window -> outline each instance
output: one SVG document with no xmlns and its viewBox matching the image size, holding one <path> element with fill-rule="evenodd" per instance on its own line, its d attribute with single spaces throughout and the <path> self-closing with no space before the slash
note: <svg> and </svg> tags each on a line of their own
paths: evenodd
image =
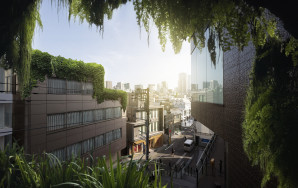
<svg viewBox="0 0 298 188">
<path fill-rule="evenodd" d="M 73 157 L 77 157 L 81 155 L 81 143 L 77 143 L 72 145 L 71 145 L 67 147 L 67 159 L 71 159 Z"/>
<path fill-rule="evenodd" d="M 83 83 L 76 81 L 68 81 L 60 79 L 55 79 L 51 78 L 49 79 L 48 80 L 48 93 L 51 94 L 72 94 L 76 95 L 81 94 L 93 94 L 93 84 L 91 83 Z"/>
<path fill-rule="evenodd" d="M 122 129 L 120 128 L 121 129 L 117 129 L 116 132 L 116 138 L 118 139 L 122 138 Z"/>
<path fill-rule="evenodd" d="M 83 123 L 88 123 L 93 122 L 93 111 L 89 110 L 91 111 L 84 111 L 83 114 Z"/>
<path fill-rule="evenodd" d="M 71 127 L 83 124 L 86 124 L 107 119 L 110 119 L 122 117 L 122 112 L 120 107 L 115 107 L 117 108 L 111 108 L 92 110 L 77 112 L 71 112 L 58 114 L 50 115 L 47 116 L 47 131 L 51 131 L 63 128 L 67 125 L 67 127 Z M 12 117 L 10 116 L 12 115 L 7 112 L 6 116 L 7 118 Z M 6 122 L 7 124 L 11 124 L 11 120 L 10 122 L 8 118 Z M 0 119 L 2 110 L 1 105 L 0 107 Z M 0 121 L 0 123 L 0 128 L 2 125 Z"/>
<path fill-rule="evenodd" d="M 48 115 L 47 118 L 47 130 L 50 131 L 51 131 L 64 128 L 65 122 L 65 115 L 63 114 L 56 114 L 52 115 Z"/>
<path fill-rule="evenodd" d="M 65 156 L 65 148 L 61 148 L 63 149 L 59 149 L 52 152 L 52 154 L 56 156 L 60 161 L 65 161 L 66 157 Z"/>
<path fill-rule="evenodd" d="M 114 118 L 114 109 L 112 108 L 107 108 L 106 111 L 106 119 L 109 119 Z"/>
<path fill-rule="evenodd" d="M 84 95 L 89 94 L 89 95 L 93 94 L 93 84 L 91 83 L 83 83 L 82 86 L 82 92 L 83 90 L 82 94 L 86 94 Z"/>
<path fill-rule="evenodd" d="M 0 103 L 0 129 L 6 127 L 12 127 L 12 104 L 10 103 Z"/>
<path fill-rule="evenodd" d="M 201 50 L 195 47 L 193 41 L 191 41 L 191 47 L 192 51 L 191 58 L 191 83 L 192 101 L 208 102 L 210 103 L 223 104 L 223 54 L 221 50 L 216 46 L 216 54 L 218 55 L 216 59 L 217 63 L 215 68 L 211 61 L 210 55 L 206 47 Z M 208 30 L 205 35 L 206 39 L 209 39 Z M 204 45 L 207 46 L 207 44 Z"/>
<path fill-rule="evenodd" d="M 67 94 L 81 94 L 82 86 L 81 82 L 73 81 L 67 81 Z"/>
<path fill-rule="evenodd" d="M 117 140 L 117 139 L 121 138 L 121 129 L 122 131 L 121 127 L 120 129 L 113 130 L 113 140 Z M 138 129 L 141 130 L 141 127 Z"/>
<path fill-rule="evenodd" d="M 121 109 L 120 107 L 116 107 L 118 108 L 114 108 L 115 112 L 115 118 L 118 118 L 122 116 Z"/>
<path fill-rule="evenodd" d="M 86 153 L 94 149 L 94 138 L 89 138 L 91 139 L 84 140 L 82 143 L 82 149 L 83 153 Z"/>
<path fill-rule="evenodd" d="M 95 139 L 95 148 L 96 148 L 100 147 L 104 145 L 104 135 L 98 135 L 100 136 L 96 136 Z"/>
<path fill-rule="evenodd" d="M 50 78 L 52 79 L 48 79 L 48 93 L 51 94 L 66 94 L 66 80 L 54 79 Z"/>
<path fill-rule="evenodd" d="M 82 120 L 81 122 L 82 117 L 82 113 L 80 112 L 71 112 L 67 113 L 67 123 L 68 127 L 69 127 L 75 126 L 81 124 Z"/>
<path fill-rule="evenodd" d="M 105 137 L 106 135 L 106 140 L 105 144 L 110 144 L 113 140 L 113 132 L 111 132 L 113 131 L 106 133 Z"/>
<path fill-rule="evenodd" d="M 102 109 L 97 109 L 99 110 L 94 110 L 94 121 L 99 121 L 105 119 L 104 116 L 104 110 Z"/>
</svg>

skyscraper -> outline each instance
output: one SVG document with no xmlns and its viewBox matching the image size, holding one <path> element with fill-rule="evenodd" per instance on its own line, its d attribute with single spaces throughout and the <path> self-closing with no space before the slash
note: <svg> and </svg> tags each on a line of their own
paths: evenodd
<svg viewBox="0 0 298 188">
<path fill-rule="evenodd" d="M 139 89 L 143 89 L 143 85 L 141 84 L 137 84 L 139 85 L 135 85 L 135 90 Z"/>
<path fill-rule="evenodd" d="M 124 86 L 124 90 L 130 90 L 130 83 L 125 83 Z"/>
<path fill-rule="evenodd" d="M 105 87 L 108 89 L 112 89 L 112 81 L 106 81 L 105 84 L 106 82 Z"/>
<path fill-rule="evenodd" d="M 148 84 L 148 87 L 151 92 L 154 91 L 155 91 L 155 84 Z"/>
<path fill-rule="evenodd" d="M 187 80 L 187 74 L 185 73 L 181 73 L 179 74 L 178 87 L 178 92 L 181 94 L 186 94 Z"/>
<path fill-rule="evenodd" d="M 124 84 L 122 82 L 118 82 L 116 86 L 116 89 L 120 90 L 124 90 Z"/>
</svg>

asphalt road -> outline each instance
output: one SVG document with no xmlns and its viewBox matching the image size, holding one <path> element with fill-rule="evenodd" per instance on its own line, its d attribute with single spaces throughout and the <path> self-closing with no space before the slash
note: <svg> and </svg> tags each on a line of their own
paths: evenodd
<svg viewBox="0 0 298 188">
<path fill-rule="evenodd" d="M 187 122 L 187 127 L 183 127 L 181 133 L 181 135 L 176 135 L 172 136 L 172 144 L 169 146 L 164 146 L 155 150 L 150 150 L 150 157 L 152 160 L 156 160 L 156 162 L 160 163 L 161 161 L 163 172 L 163 174 L 168 175 L 170 175 L 170 169 L 172 169 L 172 171 L 180 171 L 182 167 L 184 167 L 187 162 L 193 157 L 193 159 L 190 164 L 189 170 L 193 170 L 194 171 L 196 163 L 200 154 L 200 150 L 202 150 L 203 149 L 196 146 L 195 146 L 193 150 L 189 152 L 184 151 L 184 147 L 185 136 L 187 140 L 188 139 L 193 139 L 193 133 L 190 127 L 191 123 L 192 122 Z M 177 176 L 174 172 L 174 177 L 179 176 L 179 172 Z M 174 154 L 172 154 L 172 148 L 174 148 Z M 152 170 L 154 169 L 153 167 Z"/>
</svg>

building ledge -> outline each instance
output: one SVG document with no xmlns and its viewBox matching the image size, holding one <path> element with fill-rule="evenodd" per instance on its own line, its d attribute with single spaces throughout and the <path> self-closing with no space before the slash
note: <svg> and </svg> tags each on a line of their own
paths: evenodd
<svg viewBox="0 0 298 188">
<path fill-rule="evenodd" d="M 12 134 L 12 128 L 8 127 L 3 127 L 5 128 L 0 129 L 0 137 Z"/>
</svg>

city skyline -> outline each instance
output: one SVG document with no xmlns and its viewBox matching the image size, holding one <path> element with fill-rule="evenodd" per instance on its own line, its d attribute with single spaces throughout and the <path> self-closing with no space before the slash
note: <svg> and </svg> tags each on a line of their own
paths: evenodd
<svg viewBox="0 0 298 188">
<path fill-rule="evenodd" d="M 137 23 L 135 14 L 131 1 L 126 6 L 122 6 L 114 12 L 112 20 L 105 20 L 105 25 L 103 34 L 99 33 L 94 26 L 90 26 L 85 22 L 81 23 L 77 20 L 72 19 L 68 22 L 68 11 L 65 9 L 60 9 L 58 14 L 55 8 L 56 4 L 44 0 L 41 6 L 40 13 L 43 25 L 43 30 L 36 28 L 33 44 L 33 48 L 58 56 L 59 55 L 68 58 L 82 60 L 85 62 L 95 62 L 103 65 L 106 73 L 105 79 L 115 83 L 119 82 L 128 83 L 135 85 L 141 83 L 145 85 L 154 83 L 155 84 L 165 81 L 169 84 L 169 88 L 175 89 L 178 81 L 178 74 L 183 71 L 190 75 L 190 43 L 184 42 L 180 53 L 175 55 L 169 39 L 164 53 L 162 52 L 157 33 L 156 27 L 152 24 L 149 41 L 146 40 L 148 36 L 144 29 L 140 29 Z"/>
</svg>

